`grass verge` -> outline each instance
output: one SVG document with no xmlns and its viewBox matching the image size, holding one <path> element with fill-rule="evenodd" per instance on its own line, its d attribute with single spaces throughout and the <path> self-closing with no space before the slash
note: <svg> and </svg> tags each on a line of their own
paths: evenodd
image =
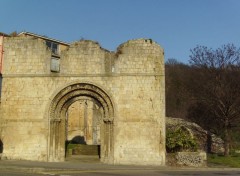
<svg viewBox="0 0 240 176">
<path fill-rule="evenodd" d="M 213 154 L 208 154 L 208 158 L 207 161 L 209 166 L 214 166 L 225 167 L 240 168 L 240 156 L 239 154 L 237 155 L 226 156 Z"/>
</svg>

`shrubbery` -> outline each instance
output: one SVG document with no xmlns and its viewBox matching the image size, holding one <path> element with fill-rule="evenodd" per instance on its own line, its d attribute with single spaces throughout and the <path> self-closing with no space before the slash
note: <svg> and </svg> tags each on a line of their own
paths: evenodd
<svg viewBox="0 0 240 176">
<path fill-rule="evenodd" d="M 171 153 L 176 152 L 186 151 L 193 152 L 197 150 L 198 146 L 198 145 L 194 137 L 192 137 L 191 133 L 185 128 L 183 127 L 181 127 L 175 130 L 169 129 L 168 128 L 166 135 L 166 146 L 167 152 Z"/>
</svg>

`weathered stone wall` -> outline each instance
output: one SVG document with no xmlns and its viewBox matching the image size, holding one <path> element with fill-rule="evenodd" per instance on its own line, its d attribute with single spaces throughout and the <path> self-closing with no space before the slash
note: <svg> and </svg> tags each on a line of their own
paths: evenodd
<svg viewBox="0 0 240 176">
<path fill-rule="evenodd" d="M 3 83 L 1 102 L 1 114 L 2 134 L 1 138 L 4 144 L 3 155 L 10 159 L 23 159 L 48 161 L 50 127 L 49 108 L 55 95 L 64 88 L 74 83 L 80 83 L 87 82 L 103 89 L 110 97 L 114 104 L 113 139 L 113 163 L 118 164 L 141 164 L 164 165 L 165 161 L 165 109 L 164 70 L 163 51 L 160 46 L 151 40 L 140 39 L 128 41 L 120 46 L 115 54 L 103 49 L 96 42 L 88 41 L 82 41 L 71 44 L 69 48 L 62 52 L 60 56 L 60 73 L 54 73 L 50 71 L 50 64 L 51 52 L 47 49 L 44 40 L 28 37 L 15 37 L 5 39 L 4 46 Z"/>
<path fill-rule="evenodd" d="M 207 156 L 205 152 L 177 152 L 176 155 L 177 164 L 181 166 L 185 166 L 198 167 L 203 167 L 207 165 L 206 160 L 207 162 Z"/>
<path fill-rule="evenodd" d="M 128 164 L 134 163 L 139 164 L 145 164 L 149 163 L 154 164 L 160 163 L 164 159 L 159 156 L 165 156 L 165 142 L 164 135 L 165 137 L 164 123 L 165 125 L 164 117 L 161 118 L 161 114 L 165 114 L 164 101 L 164 82 L 163 77 L 164 73 L 163 50 L 157 45 L 149 40 L 134 40 L 121 45 L 118 49 L 119 55 L 115 63 L 115 71 L 123 74 L 127 72 L 126 76 L 120 77 L 119 85 L 119 91 L 117 99 L 118 104 L 119 120 L 117 124 L 116 133 L 117 137 L 122 140 L 116 140 L 115 145 L 115 153 L 117 160 L 116 162 Z"/>
<path fill-rule="evenodd" d="M 4 53 L 3 70 L 3 74 L 43 74 L 50 73 L 50 63 L 51 53 L 49 49 L 48 51 L 44 40 L 39 39 L 31 37 L 10 37 L 4 39 Z"/>
</svg>

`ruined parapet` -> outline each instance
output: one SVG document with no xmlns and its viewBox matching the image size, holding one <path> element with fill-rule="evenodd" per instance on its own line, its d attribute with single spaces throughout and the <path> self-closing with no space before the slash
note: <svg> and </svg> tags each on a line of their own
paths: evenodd
<svg viewBox="0 0 240 176">
<path fill-rule="evenodd" d="M 120 45 L 117 49 L 117 53 L 121 54 L 125 54 L 139 56 L 151 56 L 149 55 L 155 56 L 162 55 L 164 51 L 163 50 L 160 46 L 160 45 L 156 43 L 156 42 L 151 39 L 139 38 L 141 39 L 136 39 L 130 40 Z"/>
<path fill-rule="evenodd" d="M 122 44 L 118 47 L 116 52 L 118 63 L 116 70 L 117 72 L 122 73 L 142 73 L 146 73 L 150 74 L 155 73 L 164 75 L 164 52 L 163 50 L 157 43 L 150 39 L 138 39 L 134 40 L 130 40 Z"/>
<path fill-rule="evenodd" d="M 90 75 L 99 74 L 104 75 L 109 74 L 110 71 L 111 73 L 111 65 L 113 57 L 114 54 L 107 50 L 102 48 L 99 43 L 94 41 L 88 40 L 79 40 L 81 41 L 74 42 L 70 45 L 68 49 L 62 53 L 61 62 L 61 69 L 60 74 L 72 74 L 76 75 L 79 74 L 83 76 L 86 75 Z"/>
<path fill-rule="evenodd" d="M 9 37 L 4 39 L 4 53 L 3 76 L 21 74 L 43 74 L 50 73 L 50 65 L 51 51 L 47 49 L 46 43 L 44 40 L 37 38 L 29 36 L 20 36 L 18 37 Z"/>
</svg>

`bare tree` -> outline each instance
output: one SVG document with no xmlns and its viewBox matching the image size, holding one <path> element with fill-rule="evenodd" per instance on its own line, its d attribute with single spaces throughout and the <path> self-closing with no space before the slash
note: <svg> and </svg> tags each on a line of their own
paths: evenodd
<svg viewBox="0 0 240 176">
<path fill-rule="evenodd" d="M 198 46 L 191 50 L 190 61 L 189 59 L 190 64 L 194 70 L 193 76 L 196 78 L 191 80 L 191 91 L 195 98 L 196 103 L 195 104 L 195 112 L 196 116 L 191 118 L 201 118 L 205 120 L 200 121 L 211 130 L 214 130 L 223 135 L 223 137 L 225 144 L 225 155 L 229 155 L 229 146 L 231 137 L 229 132 L 239 125 L 240 121 L 240 64 L 240 49 L 236 47 L 232 44 L 227 44 L 215 50 L 208 48 L 204 46 Z M 191 111 L 193 115 L 194 107 L 192 107 Z"/>
</svg>

